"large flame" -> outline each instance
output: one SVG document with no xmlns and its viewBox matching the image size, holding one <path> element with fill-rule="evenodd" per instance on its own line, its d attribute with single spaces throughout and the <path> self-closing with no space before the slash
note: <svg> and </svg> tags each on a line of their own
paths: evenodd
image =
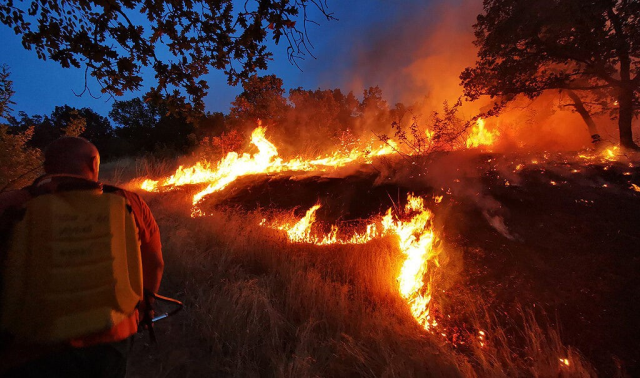
<svg viewBox="0 0 640 378">
<path fill-rule="evenodd" d="M 427 330 L 436 323 L 430 321 L 429 308 L 431 297 L 430 285 L 425 285 L 424 280 L 427 270 L 427 262 L 437 256 L 433 247 L 435 238 L 432 223 L 432 214 L 425 206 L 423 198 L 409 195 L 403 213 L 397 215 L 391 207 L 384 216 L 372 220 L 366 227 L 366 231 L 362 233 L 354 232 L 347 234 L 334 225 L 328 233 L 315 233 L 313 227 L 316 222 L 316 212 L 322 205 L 316 205 L 309 209 L 301 219 L 294 221 L 263 221 L 262 225 L 285 231 L 290 241 L 297 243 L 312 243 L 318 245 L 343 244 L 363 244 L 373 239 L 395 234 L 398 239 L 398 247 L 406 257 L 398 278 L 399 292 L 408 303 L 414 318 Z M 277 149 L 265 136 L 265 128 L 259 126 L 252 133 L 251 142 L 259 151 L 255 154 L 230 152 L 216 164 L 201 162 L 189 167 L 180 166 L 172 176 L 158 181 L 146 179 L 139 187 L 148 191 L 170 190 L 177 187 L 189 184 L 209 184 L 206 188 L 193 196 L 193 216 L 203 216 L 197 205 L 206 195 L 222 190 L 241 176 L 288 171 L 326 171 L 354 163 L 370 163 L 373 157 L 395 153 L 397 147 L 391 140 L 377 148 L 354 149 L 312 159 L 297 158 L 287 161 L 279 157 Z"/>
<path fill-rule="evenodd" d="M 497 138 L 500 134 L 498 130 L 490 131 L 485 128 L 485 120 L 482 118 L 478 118 L 475 124 L 471 129 L 466 141 L 466 148 L 478 148 L 484 146 L 491 146 L 496 142 Z"/>
<path fill-rule="evenodd" d="M 432 292 L 432 283 L 428 277 L 431 269 L 438 266 L 438 250 L 435 246 L 437 239 L 433 229 L 433 214 L 426 208 L 424 198 L 408 195 L 406 206 L 402 210 L 391 208 L 384 215 L 370 219 L 364 232 L 346 231 L 333 224 L 329 232 L 320 232 L 316 226 L 316 213 L 321 208 L 320 204 L 311 207 L 301 219 L 291 220 L 291 217 L 261 222 L 263 226 L 285 231 L 289 240 L 295 243 L 310 243 L 318 245 L 345 244 L 364 244 L 374 239 L 388 236 L 397 238 L 399 250 L 404 254 L 405 258 L 397 278 L 399 294 L 407 301 L 414 319 L 426 329 L 431 329 L 437 324 L 430 315 Z M 306 172 L 324 172 L 355 163 L 371 163 L 373 157 L 392 154 L 398 150 L 392 140 L 376 148 L 368 146 L 309 159 L 297 157 L 286 161 L 279 156 L 277 148 L 265 136 L 265 128 L 259 126 L 252 132 L 251 143 L 259 150 L 255 154 L 231 152 L 217 163 L 199 162 L 189 167 L 180 166 L 172 176 L 157 181 L 146 179 L 139 187 L 148 191 L 163 191 L 189 184 L 207 184 L 206 188 L 193 196 L 193 216 L 204 215 L 197 206 L 205 196 L 223 189 L 242 176 L 289 171 Z M 476 148 L 494 145 L 500 133 L 496 130 L 492 132 L 486 129 L 484 120 L 479 118 L 466 139 L 466 148 Z M 603 151 L 578 154 L 579 158 L 591 162 L 612 162 L 620 159 L 621 153 L 616 146 Z M 521 171 L 525 165 L 518 163 L 513 172 Z M 630 183 L 632 191 L 640 191 L 640 186 Z M 533 159 L 530 164 L 538 164 L 540 159 Z M 546 161 L 550 157 L 545 153 L 542 157 Z M 442 197 L 434 198 L 437 204 Z"/>
<path fill-rule="evenodd" d="M 424 281 L 428 268 L 428 262 L 432 260 L 437 263 L 438 250 L 433 246 L 436 239 L 433 228 L 431 211 L 425 207 L 424 199 L 410 194 L 407 199 L 407 203 L 402 214 L 394 213 L 393 208 L 389 208 L 385 215 L 373 220 L 367 225 L 365 233 L 344 233 L 336 226 L 332 226 L 331 231 L 327 233 L 314 232 L 314 225 L 316 221 L 316 212 L 322 205 L 315 205 L 306 212 L 305 216 L 296 221 L 278 220 L 270 222 L 262 221 L 268 227 L 285 231 L 290 241 L 297 243 L 310 243 L 319 245 L 338 244 L 363 244 L 373 239 L 391 235 L 397 237 L 399 250 L 406 256 L 398 277 L 398 285 L 400 294 L 409 304 L 412 315 L 425 329 L 429 329 L 437 324 L 431 318 L 429 314 L 431 299 L 431 285 Z M 436 202 L 442 199 L 437 197 Z"/>
<path fill-rule="evenodd" d="M 140 188 L 149 191 L 169 190 L 183 185 L 208 183 L 208 186 L 193 197 L 193 204 L 197 205 L 203 197 L 223 189 L 240 177 L 255 174 L 273 173 L 287 171 L 310 172 L 314 171 L 324 172 L 358 162 L 369 163 L 373 157 L 393 154 L 395 146 L 392 140 L 379 147 L 366 146 L 368 148 L 355 149 L 345 152 L 340 151 L 326 156 L 322 156 L 311 159 L 296 158 L 286 161 L 280 158 L 276 147 L 265 136 L 266 128 L 259 126 L 252 132 L 251 143 L 258 149 L 258 153 L 254 154 L 230 152 L 216 164 L 205 162 L 199 162 L 189 167 L 180 166 L 173 175 L 165 179 L 157 181 L 148 179 L 142 182 Z"/>
</svg>

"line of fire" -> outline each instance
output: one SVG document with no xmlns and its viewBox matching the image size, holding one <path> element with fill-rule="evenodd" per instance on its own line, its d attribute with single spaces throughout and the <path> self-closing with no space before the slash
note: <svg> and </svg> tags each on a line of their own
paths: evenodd
<svg viewBox="0 0 640 378">
<path fill-rule="evenodd" d="M 126 244 L 136 245 L 133 234 L 153 233 L 156 269 L 163 273 L 159 291 L 147 302 L 132 302 L 129 321 L 143 307 L 148 322 L 131 329 L 131 354 L 122 360 L 131 377 L 385 377 L 640 377 L 640 0 L 408 0 L 404 1 L 330 0 L 126 0 L 27 0 L 0 3 L 0 27 L 7 26 L 0 56 L 18 56 L 10 42 L 52 67 L 75 72 L 82 82 L 72 92 L 100 98 L 95 109 L 58 106 L 49 117 L 14 111 L 48 100 L 39 87 L 26 91 L 22 85 L 57 76 L 53 68 L 23 75 L 22 57 L 0 72 L 0 138 L 0 193 L 29 188 L 46 170 L 47 146 L 65 136 L 93 142 L 91 162 L 92 191 L 121 191 L 149 207 L 132 208 L 118 196 L 119 210 L 145 214 L 149 228 L 135 228 L 129 216 Z M 141 257 L 137 283 L 146 285 L 144 248 L 134 249 Z M 151 329 L 156 346 L 134 332 Z M 158 299 L 157 326 L 150 306 Z"/>
<path fill-rule="evenodd" d="M 274 231 L 268 234 L 291 243 L 316 246 L 319 251 L 332 245 L 347 248 L 384 239 L 399 253 L 392 284 L 419 328 L 464 355 L 486 356 L 508 349 L 512 359 L 524 358 L 526 348 L 540 348 L 543 377 L 549 370 L 562 376 L 588 376 L 595 371 L 579 349 L 562 343 L 559 334 L 577 332 L 571 337 L 608 337 L 605 324 L 601 334 L 574 329 L 580 325 L 594 327 L 595 318 L 571 311 L 608 311 L 604 308 L 593 309 L 594 281 L 605 284 L 596 264 L 606 256 L 595 257 L 591 254 L 612 253 L 608 248 L 630 248 L 623 253 L 632 253 L 634 241 L 628 239 L 615 247 L 605 245 L 612 232 L 635 239 L 633 229 L 619 230 L 617 211 L 625 211 L 636 223 L 639 192 L 638 154 L 601 142 L 597 147 L 574 151 L 521 149 L 502 146 L 500 120 L 476 118 L 450 147 L 422 153 L 413 148 L 416 144 L 433 145 L 434 131 L 411 129 L 412 135 L 397 133 L 398 139 L 376 135 L 316 156 L 280 157 L 277 146 L 268 139 L 269 128 L 259 120 L 245 151 L 232 151 L 218 161 L 201 160 L 189 165 L 180 165 L 173 174 L 163 177 L 135 179 L 130 185 L 145 191 L 170 196 L 175 192 L 190 193 L 190 216 L 204 220 L 220 216 L 220 211 L 247 215 L 255 227 Z M 629 210 L 603 209 L 618 201 L 612 198 L 624 198 Z M 511 334 L 501 327 L 514 327 L 510 322 L 522 322 L 524 328 Z M 548 282 L 535 282 L 538 267 Z M 587 294 L 585 298 L 571 297 L 574 290 Z M 552 302 L 569 295 L 569 303 Z M 628 332 L 625 324 L 614 332 Z M 572 282 L 575 275 L 589 274 Z M 600 231 L 603 222 L 613 222 Z M 634 274 L 626 279 L 636 282 Z"/>
</svg>

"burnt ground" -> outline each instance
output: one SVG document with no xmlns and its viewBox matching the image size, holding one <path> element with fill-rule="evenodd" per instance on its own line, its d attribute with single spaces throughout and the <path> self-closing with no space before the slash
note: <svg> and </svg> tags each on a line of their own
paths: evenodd
<svg viewBox="0 0 640 378">
<path fill-rule="evenodd" d="M 469 175 L 468 170 L 443 181 L 412 177 L 405 179 L 391 178 L 380 180 L 380 171 L 370 169 L 342 178 L 328 178 L 288 175 L 246 177 L 221 193 L 208 197 L 206 206 L 223 206 L 247 210 L 262 209 L 294 210 L 300 216 L 317 202 L 323 205 L 317 214 L 319 220 L 328 224 L 369 218 L 404 200 L 409 192 L 424 195 L 445 194 L 443 202 L 433 208 L 445 243 L 462 252 L 463 268 L 456 281 L 440 299 L 446 313 L 453 314 L 449 326 L 465 328 L 464 300 L 456 298 L 456 293 L 470 295 L 506 324 L 523 309 L 533 309 L 551 327 L 559 330 L 564 343 L 578 349 L 594 366 L 600 376 L 613 376 L 619 364 L 629 376 L 640 376 L 640 215 L 640 193 L 633 190 L 630 184 L 640 185 L 640 168 L 622 164 L 572 162 L 528 164 L 513 173 L 515 164 L 485 154 L 473 162 L 479 175 Z M 494 216 L 502 217 L 509 233 L 497 231 L 487 220 Z"/>
</svg>

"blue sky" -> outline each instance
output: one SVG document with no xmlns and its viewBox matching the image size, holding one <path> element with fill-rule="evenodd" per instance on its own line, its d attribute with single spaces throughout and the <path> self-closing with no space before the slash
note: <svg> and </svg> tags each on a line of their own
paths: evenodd
<svg viewBox="0 0 640 378">
<path fill-rule="evenodd" d="M 359 75 L 363 52 L 374 52 L 380 60 L 386 60 L 385 51 L 379 51 L 378 41 L 396 33 L 401 37 L 404 32 L 393 29 L 405 29 L 428 30 L 430 24 L 437 23 L 439 16 L 431 1 L 409 0 L 327 0 L 329 10 L 340 20 L 327 22 L 319 18 L 320 26 L 311 25 L 310 38 L 315 47 L 312 51 L 316 59 L 309 56 L 303 61 L 298 61 L 302 71 L 288 63 L 285 45 L 273 46 L 274 60 L 265 74 L 275 74 L 283 79 L 286 88 L 303 87 L 307 89 L 326 88 L 341 88 L 346 91 L 353 90 L 358 94 L 367 86 L 378 84 L 376 72 L 359 79 L 356 84 L 354 77 Z M 84 71 L 77 69 L 63 69 L 55 62 L 38 60 L 34 51 L 27 51 L 21 46 L 20 38 L 4 25 L 0 25 L 0 64 L 7 64 L 10 68 L 16 93 L 13 99 L 15 103 L 14 112 L 24 111 L 30 114 L 49 114 L 56 106 L 65 104 L 76 107 L 89 107 L 106 116 L 113 102 L 105 97 L 99 99 L 91 98 L 88 94 L 78 97 L 73 92 L 80 93 L 84 85 Z M 205 101 L 206 110 L 227 112 L 231 102 L 240 91 L 241 87 L 229 87 L 222 73 L 215 71 L 206 76 L 210 89 Z M 127 94 L 119 99 L 137 97 L 145 93 L 141 91 Z M 97 95 L 97 86 L 89 78 L 90 87 Z M 442 1 L 447 4 L 460 3 L 460 1 Z M 387 40 L 384 46 L 390 45 Z"/>
</svg>

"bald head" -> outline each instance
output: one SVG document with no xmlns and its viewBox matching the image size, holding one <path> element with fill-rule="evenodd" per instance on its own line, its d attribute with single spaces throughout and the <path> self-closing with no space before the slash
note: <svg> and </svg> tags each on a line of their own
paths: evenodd
<svg viewBox="0 0 640 378">
<path fill-rule="evenodd" d="M 49 144 L 45 150 L 45 156 L 44 169 L 46 174 L 66 174 L 79 175 L 97 182 L 98 178 L 100 159 L 99 152 L 95 146 L 84 138 L 76 137 L 62 137 Z"/>
</svg>

